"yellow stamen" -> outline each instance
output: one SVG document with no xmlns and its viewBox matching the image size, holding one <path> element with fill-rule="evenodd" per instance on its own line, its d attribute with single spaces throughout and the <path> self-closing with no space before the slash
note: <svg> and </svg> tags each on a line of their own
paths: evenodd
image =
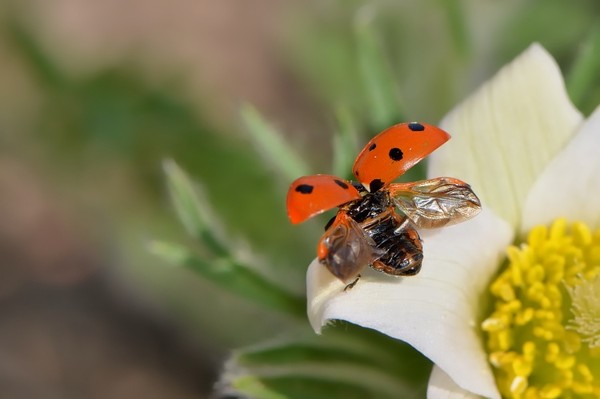
<svg viewBox="0 0 600 399">
<path fill-rule="evenodd" d="M 595 348 L 600 347 L 600 275 L 596 275 L 590 282 L 583 281 L 576 285 L 566 287 L 571 298 L 572 304 L 571 310 L 574 316 L 570 323 L 567 327 L 577 332 L 583 337 L 583 341 L 589 344 L 590 347 Z"/>
<path fill-rule="evenodd" d="M 530 231 L 527 242 L 518 247 L 510 247 L 507 251 L 507 265 L 500 274 L 489 286 L 494 301 L 491 311 L 480 325 L 485 334 L 489 360 L 495 372 L 497 383 L 503 397 L 520 399 L 583 398 L 600 398 L 600 230 L 593 233 L 584 223 L 567 224 L 566 220 L 558 219 L 550 227 L 538 226 Z"/>
</svg>

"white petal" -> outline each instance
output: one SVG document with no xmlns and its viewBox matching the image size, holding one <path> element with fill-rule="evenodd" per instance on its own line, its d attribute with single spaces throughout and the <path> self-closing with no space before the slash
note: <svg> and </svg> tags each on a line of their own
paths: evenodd
<svg viewBox="0 0 600 399">
<path fill-rule="evenodd" d="M 532 227 L 538 224 L 548 224 L 557 217 L 566 217 L 572 221 L 577 220 L 586 222 L 595 228 L 600 228 L 600 107 L 598 107 L 560 154 L 556 156 L 543 172 L 532 188 L 525 203 L 523 219 L 523 231 L 527 231 Z"/>
<path fill-rule="evenodd" d="M 428 386 L 427 395 L 427 399 L 478 399 L 480 396 L 464 390 L 458 386 L 456 384 L 443 370 L 434 365 L 430 378 Z"/>
<path fill-rule="evenodd" d="M 519 57 L 499 71 L 495 77 L 446 116 L 440 125 L 454 137 L 449 143 L 431 156 L 428 173 L 431 177 L 450 176 L 462 179 L 471 184 L 484 203 L 493 208 L 495 212 L 516 227 L 520 225 L 522 205 L 531 186 L 545 166 L 560 150 L 576 131 L 582 120 L 582 116 L 569 100 L 559 68 L 553 58 L 539 44 L 534 44 Z"/>
<path fill-rule="evenodd" d="M 477 331 L 477 319 L 480 296 L 504 256 L 505 248 L 512 242 L 512 230 L 508 223 L 498 217 L 490 210 L 484 210 L 480 215 L 465 223 L 423 234 L 424 250 L 423 270 L 415 277 L 399 278 L 393 277 L 367 269 L 354 287 L 344 292 L 344 285 L 329 273 L 324 266 L 316 262 L 311 263 L 307 275 L 308 313 L 313 328 L 318 332 L 328 320 L 340 319 L 377 330 L 394 338 L 408 342 L 438 365 L 460 386 L 475 393 L 491 397 L 498 397 L 492 374 L 489 368 Z"/>
</svg>

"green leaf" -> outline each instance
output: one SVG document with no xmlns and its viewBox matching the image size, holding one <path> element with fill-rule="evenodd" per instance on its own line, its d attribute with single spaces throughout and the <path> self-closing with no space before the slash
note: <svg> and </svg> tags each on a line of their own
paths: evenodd
<svg viewBox="0 0 600 399">
<path fill-rule="evenodd" d="M 274 166 L 276 171 L 287 181 L 292 181 L 301 176 L 308 174 L 309 169 L 304 162 L 290 146 L 285 141 L 282 135 L 269 125 L 253 106 L 246 104 L 241 108 L 241 115 L 248 128 L 248 131 L 262 153 L 264 159 L 270 164 Z"/>
<path fill-rule="evenodd" d="M 218 236 L 217 232 L 221 231 L 221 227 L 213 217 L 214 213 L 208 204 L 206 200 L 203 199 L 199 188 L 195 186 L 183 170 L 173 160 L 165 160 L 163 163 L 163 168 L 167 177 L 167 185 L 169 194 L 179 219 L 184 226 L 187 232 L 193 237 L 200 240 L 213 254 L 220 256 L 225 256 L 230 253 L 226 245 Z"/>
<path fill-rule="evenodd" d="M 235 380 L 232 387 L 235 392 L 242 392 L 251 398 L 270 399 L 289 399 L 290 396 L 279 393 L 277 388 L 273 389 L 268 387 L 263 380 L 251 375 L 241 377 Z M 232 392 L 226 392 L 231 390 L 229 388 L 222 393 L 234 393 Z"/>
<path fill-rule="evenodd" d="M 252 300 L 258 304 L 302 318 L 306 318 L 306 303 L 305 298 L 293 295 L 274 283 L 269 281 L 246 265 L 234 259 L 223 257 L 212 259 L 205 259 L 194 253 L 187 248 L 178 244 L 154 241 L 149 244 L 149 250 L 174 265 L 187 268 L 207 279 L 238 295 Z"/>
<path fill-rule="evenodd" d="M 265 376 L 261 377 L 251 376 L 242 377 L 234 381 L 233 386 L 237 391 L 254 398 L 261 399 L 304 399 L 308 398 L 313 399 L 329 399 L 333 398 L 356 399 L 374 398 L 389 399 L 398 398 L 396 396 L 383 393 L 379 390 L 374 390 L 366 389 L 358 382 L 360 378 L 369 378 L 369 376 L 357 375 L 353 375 L 353 381 L 346 382 L 323 379 L 321 376 L 317 377 L 295 375 L 297 376 L 280 375 L 282 376 Z M 342 366 L 341 372 L 348 372 Z M 315 371 L 319 371 L 318 367 Z"/>
<path fill-rule="evenodd" d="M 48 88 L 56 88 L 68 85 L 67 78 L 54 61 L 44 52 L 42 47 L 30 30 L 16 18 L 2 18 L 3 29 L 0 31 L 0 35 L 5 36 L 14 46 L 11 50 L 16 49 L 27 60 L 30 67 L 28 72 L 35 76 L 44 85 Z"/>
<path fill-rule="evenodd" d="M 370 108 L 368 114 L 372 119 L 373 125 L 378 127 L 387 126 L 393 121 L 402 119 L 403 112 L 398 92 L 398 85 L 392 72 L 381 45 L 381 40 L 377 35 L 373 26 L 374 22 L 374 7 L 365 6 L 361 8 L 357 14 L 354 26 L 357 44 L 358 58 L 362 80 L 368 99 L 367 103 Z"/>
<path fill-rule="evenodd" d="M 567 89 L 572 100 L 579 108 L 589 112 L 593 110 L 598 104 L 593 100 L 591 104 L 587 101 L 594 91 L 597 91 L 600 83 L 600 79 L 598 73 L 600 70 L 600 27 L 596 24 L 585 42 L 580 47 L 576 58 L 566 79 Z"/>
<path fill-rule="evenodd" d="M 441 0 L 439 3 L 445 10 L 451 36 L 457 53 L 463 58 L 469 55 L 471 48 L 471 42 L 468 30 L 467 20 L 465 17 L 465 12 L 463 8 L 462 0 Z"/>
<path fill-rule="evenodd" d="M 354 160 L 358 153 L 357 132 L 356 123 L 352 116 L 351 112 L 345 107 L 338 107 L 336 114 L 339 126 L 333 138 L 333 164 L 332 169 L 335 176 L 347 177 L 351 176 L 351 170 Z"/>
<path fill-rule="evenodd" d="M 345 324 L 343 329 L 334 329 L 324 336 L 315 336 L 292 343 L 281 343 L 238 351 L 228 363 L 220 385 L 253 397 L 263 397 L 308 398 L 312 399 L 340 397 L 347 398 L 401 398 L 422 397 L 430 369 L 430 363 L 415 350 L 407 345 L 372 331 Z"/>
</svg>

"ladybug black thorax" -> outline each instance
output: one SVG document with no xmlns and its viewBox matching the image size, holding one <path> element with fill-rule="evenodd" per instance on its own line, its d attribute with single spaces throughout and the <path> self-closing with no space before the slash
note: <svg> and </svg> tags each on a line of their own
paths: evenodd
<svg viewBox="0 0 600 399">
<path fill-rule="evenodd" d="M 358 183 L 353 183 L 363 197 L 361 199 L 348 203 L 341 207 L 348 215 L 358 223 L 362 223 L 369 219 L 373 219 L 392 208 L 393 204 L 389 194 L 386 190 L 380 190 L 373 193 L 366 191 L 364 187 Z"/>
<path fill-rule="evenodd" d="M 423 258 L 421 241 L 418 235 L 406 217 L 395 212 L 395 204 L 387 190 L 379 190 L 373 193 L 368 192 L 357 182 L 354 185 L 362 195 L 361 199 L 346 204 L 340 207 L 340 211 L 344 212 L 360 225 L 374 242 L 376 247 L 382 254 L 371 266 L 388 274 L 401 275 L 413 275 L 419 272 Z"/>
</svg>

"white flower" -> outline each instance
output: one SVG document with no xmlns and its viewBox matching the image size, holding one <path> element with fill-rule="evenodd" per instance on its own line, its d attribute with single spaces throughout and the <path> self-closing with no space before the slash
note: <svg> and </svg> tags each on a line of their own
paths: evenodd
<svg viewBox="0 0 600 399">
<path fill-rule="evenodd" d="M 506 257 L 507 247 L 537 224 L 548 225 L 559 217 L 583 221 L 593 228 L 600 228 L 600 107 L 586 121 L 568 99 L 560 71 L 554 60 L 540 45 L 534 44 L 514 61 L 505 67 L 491 80 L 444 118 L 440 126 L 452 134 L 453 139 L 430 157 L 428 177 L 451 176 L 468 182 L 481 199 L 484 211 L 472 220 L 449 228 L 421 232 L 424 246 L 423 270 L 415 277 L 394 278 L 368 269 L 353 289 L 344 291 L 344 284 L 331 275 L 317 260 L 312 262 L 307 273 L 308 311 L 310 322 L 317 333 L 329 320 L 340 319 L 376 330 L 412 345 L 435 363 L 429 384 L 428 398 L 501 397 L 483 343 L 481 304 L 488 291 L 488 285 Z"/>
</svg>

